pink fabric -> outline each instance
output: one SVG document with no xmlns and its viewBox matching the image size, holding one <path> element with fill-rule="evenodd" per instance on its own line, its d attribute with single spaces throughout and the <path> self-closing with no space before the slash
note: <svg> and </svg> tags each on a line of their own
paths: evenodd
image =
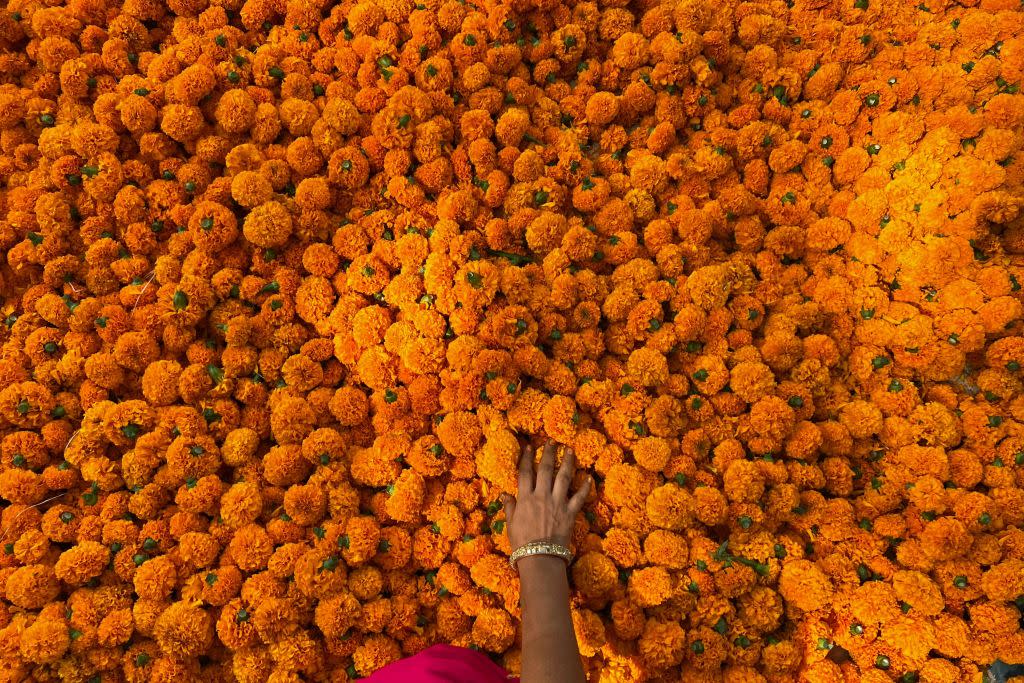
<svg viewBox="0 0 1024 683">
<path fill-rule="evenodd" d="M 397 661 L 377 671 L 365 680 L 371 683 L 514 683 L 520 680 L 515 677 L 509 677 L 506 671 L 493 662 L 484 654 L 474 650 L 439 643 L 411 657 Z"/>
</svg>

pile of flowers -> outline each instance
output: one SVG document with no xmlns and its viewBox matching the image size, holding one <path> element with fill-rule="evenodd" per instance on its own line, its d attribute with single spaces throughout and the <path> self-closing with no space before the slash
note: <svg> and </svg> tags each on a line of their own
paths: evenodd
<svg viewBox="0 0 1024 683">
<path fill-rule="evenodd" d="M 513 492 L 520 442 L 550 438 L 572 447 L 597 486 L 575 528 L 572 617 L 591 681 L 969 681 L 995 659 L 1024 662 L 1024 298 L 1024 97 L 1024 17 L 1017 0 L 811 0 L 612 2 L 533 0 L 217 0 L 10 0 L 0 19 L 0 662 L 11 681 L 350 681 L 440 641 L 479 649 L 518 671 L 519 598 L 499 495 Z"/>
</svg>

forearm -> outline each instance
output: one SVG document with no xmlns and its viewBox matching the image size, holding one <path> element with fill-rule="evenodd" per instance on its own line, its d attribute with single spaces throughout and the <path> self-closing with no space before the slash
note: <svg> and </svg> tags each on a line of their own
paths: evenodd
<svg viewBox="0 0 1024 683">
<path fill-rule="evenodd" d="M 565 563 L 559 558 L 547 556 L 534 556 L 521 559 L 518 564 L 521 581 L 521 600 L 524 641 L 522 647 L 522 672 L 521 679 L 523 683 L 584 683 L 584 676 L 570 613 L 568 587 Z"/>
</svg>

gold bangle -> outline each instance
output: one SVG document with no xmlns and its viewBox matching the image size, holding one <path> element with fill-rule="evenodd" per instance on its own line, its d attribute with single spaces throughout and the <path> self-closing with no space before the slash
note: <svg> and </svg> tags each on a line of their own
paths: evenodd
<svg viewBox="0 0 1024 683">
<path fill-rule="evenodd" d="M 549 555 L 558 557 L 564 560 L 567 564 L 571 563 L 573 557 L 569 548 L 554 542 L 541 540 L 527 543 L 514 550 L 509 558 L 510 565 L 515 569 L 518 561 L 525 557 L 540 555 Z"/>
</svg>

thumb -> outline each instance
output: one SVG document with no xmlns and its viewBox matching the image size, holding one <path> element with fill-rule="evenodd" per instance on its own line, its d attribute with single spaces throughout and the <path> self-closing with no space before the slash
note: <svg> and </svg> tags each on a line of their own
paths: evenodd
<svg viewBox="0 0 1024 683">
<path fill-rule="evenodd" d="M 516 505 L 516 499 L 508 494 L 502 494 L 500 497 L 505 513 L 506 523 L 510 523 L 515 513 Z"/>
</svg>

